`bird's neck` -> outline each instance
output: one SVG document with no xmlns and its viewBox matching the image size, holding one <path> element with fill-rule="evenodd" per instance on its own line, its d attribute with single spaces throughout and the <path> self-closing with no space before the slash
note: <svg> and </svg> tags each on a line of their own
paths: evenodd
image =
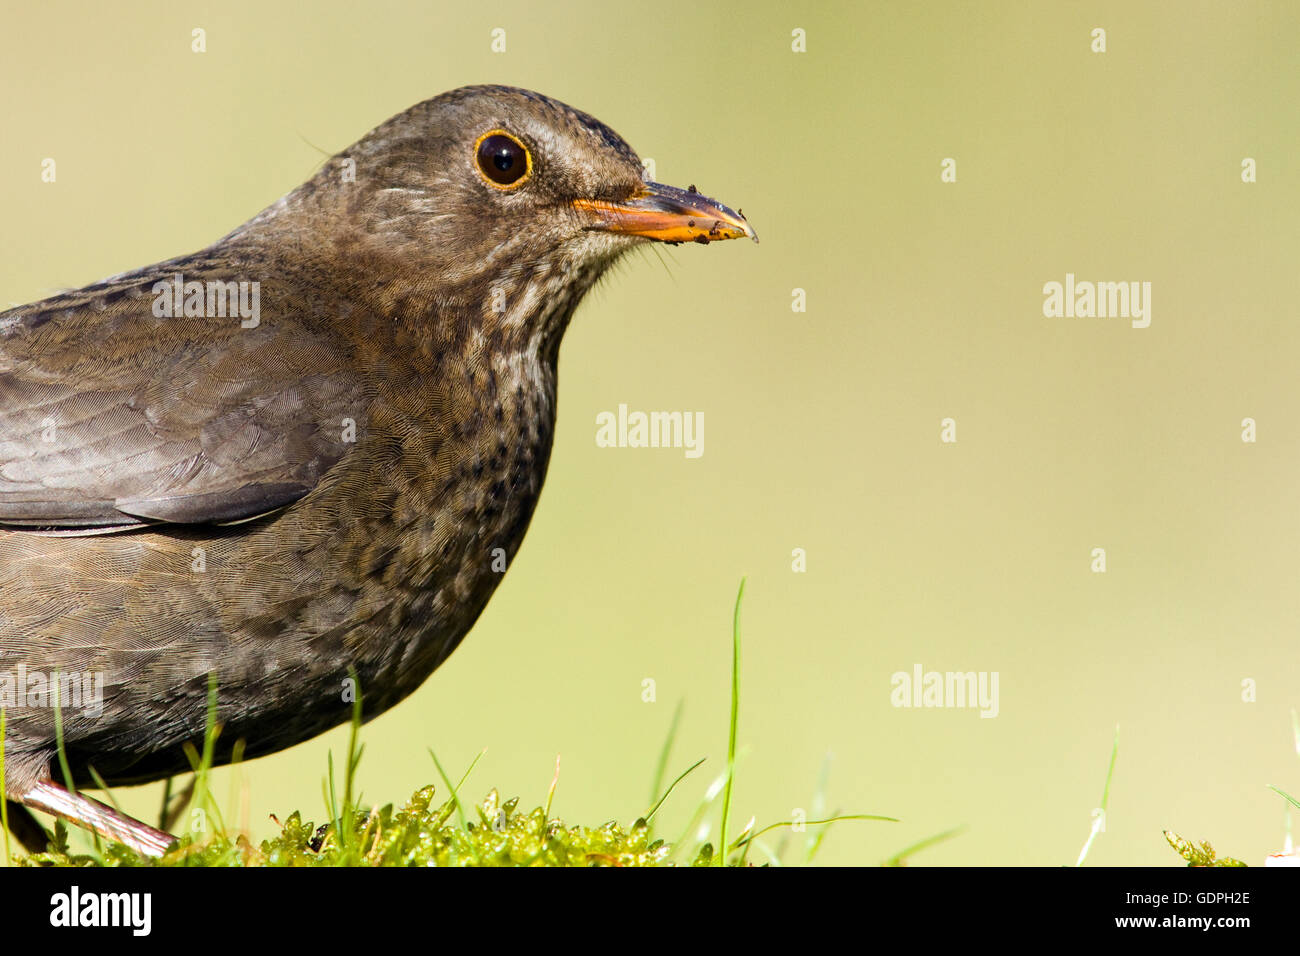
<svg viewBox="0 0 1300 956">
<path fill-rule="evenodd" d="M 585 232 L 541 253 L 521 234 L 506 239 L 492 250 L 488 261 L 466 261 L 451 244 L 421 233 L 419 218 L 406 209 L 404 201 L 385 192 L 372 195 L 362 211 L 348 202 L 348 192 L 324 187 L 335 173 L 328 168 L 227 236 L 224 243 L 262 243 L 291 254 L 317 272 L 333 276 L 343 297 L 359 299 L 366 309 L 416 331 L 436 320 L 469 339 L 475 329 L 498 351 L 537 355 L 554 365 L 562 337 L 581 298 L 631 243 L 599 232 Z"/>
</svg>

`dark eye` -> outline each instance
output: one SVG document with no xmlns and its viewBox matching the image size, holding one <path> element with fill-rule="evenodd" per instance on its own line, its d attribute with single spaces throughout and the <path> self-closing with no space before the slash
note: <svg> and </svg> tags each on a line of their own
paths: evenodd
<svg viewBox="0 0 1300 956">
<path fill-rule="evenodd" d="M 531 157 L 522 143 L 511 135 L 501 130 L 494 130 L 480 137 L 476 146 L 476 160 L 479 171 L 492 185 L 502 188 L 513 188 L 523 184 L 531 172 Z"/>
</svg>

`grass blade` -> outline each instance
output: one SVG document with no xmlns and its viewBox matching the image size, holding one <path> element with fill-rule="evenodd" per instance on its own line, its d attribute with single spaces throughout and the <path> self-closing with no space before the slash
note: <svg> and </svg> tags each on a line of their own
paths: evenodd
<svg viewBox="0 0 1300 956">
<path fill-rule="evenodd" d="M 552 781 L 548 789 L 547 798 L 544 811 L 544 817 L 547 821 L 551 819 L 551 811 L 554 795 L 557 788 L 560 772 L 561 756 L 557 754 L 555 766 L 555 770 Z"/>
<path fill-rule="evenodd" d="M 955 837 L 966 830 L 966 826 L 959 826 L 923 839 L 912 844 L 882 862 L 883 867 L 903 867 L 907 858 L 923 849 Z"/>
<path fill-rule="evenodd" d="M 465 829 L 467 825 L 467 819 L 458 792 L 458 787 L 453 785 L 431 747 L 428 751 L 443 782 L 450 792 L 451 799 L 454 801 L 461 828 Z M 479 759 L 476 757 L 474 763 Z M 474 765 L 471 764 L 471 771 Z"/>
<path fill-rule="evenodd" d="M 741 610 L 746 579 L 742 577 L 735 604 L 733 615 L 733 644 L 731 684 L 731 707 L 730 711 L 727 770 L 723 798 L 722 814 L 719 839 L 719 847 L 716 866 L 726 866 L 728 821 L 735 776 L 735 757 L 738 722 L 740 658 L 741 639 L 740 634 Z"/>
<path fill-rule="evenodd" d="M 1280 795 L 1295 807 L 1300 808 L 1300 800 L 1299 800 L 1282 790 L 1272 785 L 1265 785 L 1271 790 Z"/>
<path fill-rule="evenodd" d="M 683 710 L 684 700 L 679 699 L 675 708 L 668 733 L 659 755 L 649 797 L 649 802 L 654 803 L 658 794 L 662 792 L 662 785 L 672 749 L 678 730 Z"/>
<path fill-rule="evenodd" d="M 668 788 L 667 790 L 643 817 L 649 823 L 654 815 L 681 781 L 692 772 L 704 763 L 706 758 L 702 758 L 681 773 L 676 779 Z"/>
<path fill-rule="evenodd" d="M 353 829 L 352 824 L 355 808 L 353 803 L 355 775 L 361 758 L 361 749 L 358 745 L 360 729 L 362 721 L 362 691 L 355 669 L 349 666 L 349 675 L 353 683 L 354 693 L 344 786 L 344 796 L 342 812 L 348 820 L 339 820 L 341 836 L 345 831 L 350 838 Z M 346 824 L 346 831 L 341 828 Z"/>
<path fill-rule="evenodd" d="M 1098 812 L 1094 814 L 1093 824 L 1087 840 L 1083 846 L 1076 862 L 1076 867 L 1082 866 L 1097 835 L 1104 830 L 1110 788 L 1118 751 L 1119 725 L 1116 725 L 1111 756 L 1103 791 L 1103 795 Z"/>
<path fill-rule="evenodd" d="M 870 820 L 888 822 L 901 822 L 896 818 L 882 815 L 866 814 L 842 814 L 819 820 L 803 821 L 804 825 L 809 826 L 827 825 L 848 820 Z M 780 821 L 768 825 L 753 833 L 743 833 L 729 850 L 735 850 L 747 845 L 765 833 L 780 827 L 791 827 L 795 825 L 795 821 Z"/>
</svg>

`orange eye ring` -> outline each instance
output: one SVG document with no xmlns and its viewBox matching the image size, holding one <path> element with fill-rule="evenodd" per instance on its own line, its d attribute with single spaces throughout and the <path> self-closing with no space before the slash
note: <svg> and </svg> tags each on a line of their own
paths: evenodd
<svg viewBox="0 0 1300 956">
<path fill-rule="evenodd" d="M 533 172 L 533 163 L 531 152 L 516 136 L 502 129 L 496 128 L 488 131 L 479 136 L 474 145 L 474 160 L 477 171 L 487 185 L 501 191 L 512 191 L 519 188 L 529 181 Z"/>
</svg>

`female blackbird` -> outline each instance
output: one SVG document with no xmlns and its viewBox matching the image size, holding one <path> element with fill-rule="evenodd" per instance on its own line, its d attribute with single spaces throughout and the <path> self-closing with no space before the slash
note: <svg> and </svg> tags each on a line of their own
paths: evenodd
<svg viewBox="0 0 1300 956">
<path fill-rule="evenodd" d="M 149 854 L 162 854 L 173 838 L 63 787 L 56 748 L 56 707 L 74 785 L 135 784 L 189 770 L 182 746 L 203 738 L 210 674 L 218 687 L 219 763 L 241 739 L 250 758 L 288 747 L 349 719 L 350 674 L 359 682 L 368 719 L 408 696 L 453 650 L 480 614 L 522 540 L 543 483 L 555 424 L 557 351 L 576 303 L 618 256 L 639 243 L 756 237 L 742 216 L 699 194 L 646 181 L 638 157 L 616 133 L 590 116 L 535 92 L 479 85 L 429 99 L 386 122 L 329 162 L 316 176 L 207 249 L 0 314 L 0 705 L 5 711 L 4 787 L 13 829 L 30 849 L 44 834 L 22 804 L 80 823 Z"/>
</svg>

